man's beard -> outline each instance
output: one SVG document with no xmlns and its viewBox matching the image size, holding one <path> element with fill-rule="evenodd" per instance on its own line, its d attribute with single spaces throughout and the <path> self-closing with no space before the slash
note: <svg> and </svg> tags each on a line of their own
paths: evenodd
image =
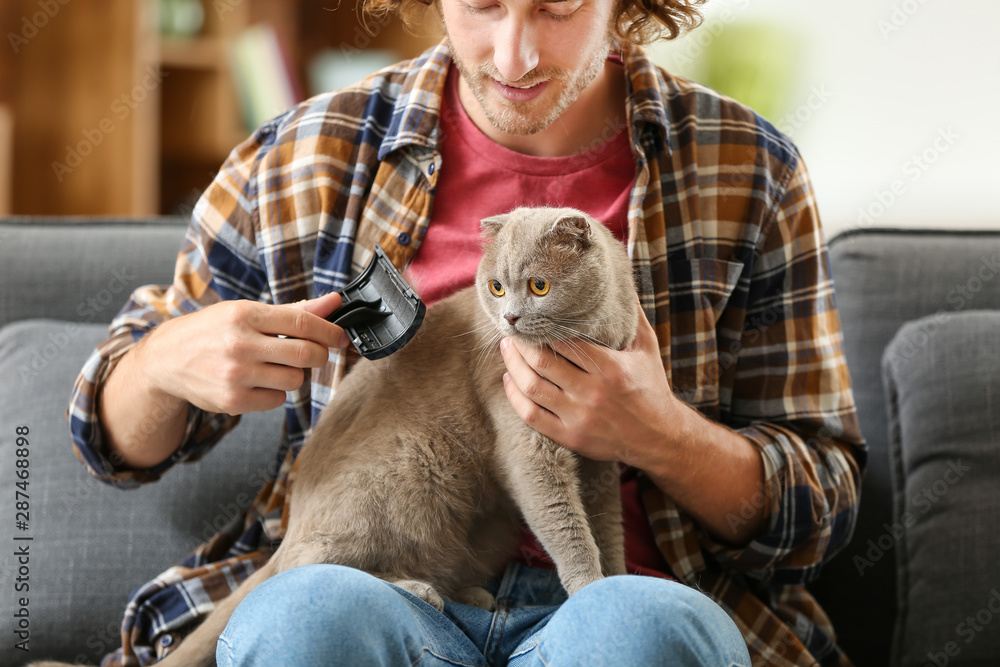
<svg viewBox="0 0 1000 667">
<path fill-rule="evenodd" d="M 507 82 L 491 61 L 484 62 L 471 71 L 457 55 L 448 38 L 453 60 L 492 126 L 496 129 L 507 134 L 525 136 L 534 134 L 547 128 L 579 97 L 582 92 L 602 71 L 611 45 L 610 38 L 607 43 L 607 49 L 598 50 L 583 70 L 572 79 L 571 74 L 557 68 L 530 71 L 516 82 Z M 557 99 L 540 115 L 531 115 L 531 109 L 540 101 L 516 102 L 502 99 L 495 91 L 490 95 L 489 89 L 494 87 L 494 81 L 522 88 L 547 80 L 550 86 L 561 87 Z M 490 100 L 501 107 L 490 106 Z M 543 97 L 547 94 L 547 90 L 542 93 Z"/>
</svg>

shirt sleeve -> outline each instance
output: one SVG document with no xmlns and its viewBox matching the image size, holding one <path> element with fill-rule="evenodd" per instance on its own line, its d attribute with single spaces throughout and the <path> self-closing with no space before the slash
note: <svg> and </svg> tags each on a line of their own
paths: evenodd
<svg viewBox="0 0 1000 667">
<path fill-rule="evenodd" d="M 778 583 L 804 583 L 817 577 L 823 564 L 850 540 L 857 517 L 861 482 L 867 451 L 859 429 L 848 369 L 844 358 L 842 329 L 836 306 L 829 260 L 807 171 L 800 158 L 770 222 L 766 226 L 757 247 L 740 344 L 731 362 L 735 364 L 729 424 L 758 448 L 764 463 L 765 481 L 757 493 L 728 518 L 734 526 L 762 509 L 765 527 L 760 536 L 738 549 L 702 535 L 702 545 L 720 562 L 753 578 Z"/>
<path fill-rule="evenodd" d="M 273 125 L 266 125 L 232 152 L 211 185 L 196 204 L 177 260 L 173 282 L 170 286 L 147 285 L 136 289 L 109 327 L 109 336 L 99 344 L 86 362 L 74 385 L 67 415 L 76 455 L 92 475 L 107 483 L 127 488 L 156 480 L 176 463 L 198 459 L 238 422 L 238 417 L 210 413 L 190 406 L 181 447 L 167 460 L 151 468 L 137 469 L 127 467 L 115 459 L 104 441 L 98 414 L 98 403 L 104 384 L 123 356 L 160 323 L 201 309 L 225 299 L 244 299 L 267 301 L 270 297 L 266 276 L 259 259 L 254 231 L 257 220 L 254 172 L 273 139 Z M 158 415 L 150 414 L 133 435 L 138 438 L 158 428 Z"/>
</svg>

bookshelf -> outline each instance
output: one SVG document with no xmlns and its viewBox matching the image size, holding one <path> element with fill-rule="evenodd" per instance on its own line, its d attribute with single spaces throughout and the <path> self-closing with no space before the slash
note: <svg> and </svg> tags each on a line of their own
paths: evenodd
<svg viewBox="0 0 1000 667">
<path fill-rule="evenodd" d="M 12 150 L 13 138 L 13 117 L 9 108 L 0 102 L 0 216 L 11 214 L 11 191 L 13 167 L 13 154 Z"/>
<path fill-rule="evenodd" d="M 12 208 L 14 121 L 12 104 L 14 97 L 14 57 L 13 46 L 0 50 L 0 215 L 10 215 Z M 0 35 L 7 36 L 17 30 L 17 17 L 14 11 L 17 7 L 5 2 L 0 8 Z"/>
<path fill-rule="evenodd" d="M 285 49 L 290 68 L 308 96 L 308 67 L 314 57 L 325 50 L 391 48 L 400 58 L 413 56 L 440 38 L 432 29 L 417 37 L 406 32 L 398 19 L 373 25 L 375 35 L 365 32 L 353 5 L 322 0 L 202 0 L 204 20 L 200 31 L 189 37 L 160 34 L 158 0 L 76 0 L 62 5 L 0 68 L 0 75 L 7 71 L 16 93 L 9 100 L 17 132 L 14 142 L 13 212 L 22 214 L 142 216 L 186 211 L 208 184 L 230 151 L 253 130 L 246 124 L 230 58 L 232 41 L 250 27 L 263 23 L 271 27 Z M 23 17 L 37 13 L 37 0 L 14 0 L 5 13 L 18 29 Z"/>
</svg>

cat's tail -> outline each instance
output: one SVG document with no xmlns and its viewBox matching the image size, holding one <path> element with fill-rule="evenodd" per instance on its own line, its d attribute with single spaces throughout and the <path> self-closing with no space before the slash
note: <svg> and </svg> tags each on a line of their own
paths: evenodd
<svg viewBox="0 0 1000 667">
<path fill-rule="evenodd" d="M 277 572 L 276 553 L 268 562 L 250 576 L 230 595 L 216 603 L 215 608 L 197 628 L 181 642 L 179 648 L 162 660 L 156 663 L 157 667 L 214 667 L 217 641 L 236 607 L 254 588 Z M 26 667 L 79 667 L 68 663 L 49 661 L 32 662 Z"/>
</svg>

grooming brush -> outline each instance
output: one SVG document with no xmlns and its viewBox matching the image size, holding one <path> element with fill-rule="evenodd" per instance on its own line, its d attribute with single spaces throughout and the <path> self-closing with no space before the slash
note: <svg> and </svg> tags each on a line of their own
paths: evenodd
<svg viewBox="0 0 1000 667">
<path fill-rule="evenodd" d="M 344 329 L 361 355 L 371 360 L 383 358 L 400 349 L 411 340 L 416 333 L 424 317 L 426 307 L 405 281 L 377 243 L 372 259 L 363 271 L 341 291 L 343 301 L 341 306 L 326 319 Z"/>
</svg>

